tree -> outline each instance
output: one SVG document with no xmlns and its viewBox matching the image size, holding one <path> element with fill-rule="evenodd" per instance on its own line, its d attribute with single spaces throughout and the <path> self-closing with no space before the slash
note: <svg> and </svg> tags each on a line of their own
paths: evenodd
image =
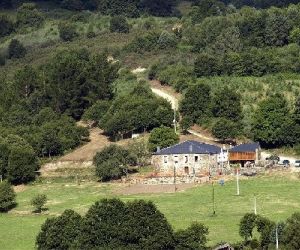
<svg viewBox="0 0 300 250">
<path fill-rule="evenodd" d="M 81 246 L 86 249 L 90 249 L 98 247 L 107 248 L 117 248 L 122 246 L 122 242 L 126 237 L 126 230 L 123 224 L 125 223 L 127 216 L 127 209 L 125 203 L 118 199 L 103 199 L 92 205 L 86 214 L 81 227 L 81 233 L 79 243 L 79 249 Z"/>
<path fill-rule="evenodd" d="M 218 75 L 219 73 L 219 62 L 217 57 L 209 54 L 207 53 L 201 53 L 196 59 L 194 65 L 194 72 L 197 77 L 210 76 Z"/>
<path fill-rule="evenodd" d="M 143 11 L 153 16 L 168 16 L 172 15 L 173 12 L 173 8 L 175 4 L 175 1 L 173 0 L 167 0 L 163 1 L 157 0 L 141 0 L 139 6 Z"/>
<path fill-rule="evenodd" d="M 129 25 L 125 17 L 123 16 L 115 16 L 111 18 L 110 23 L 110 31 L 112 32 L 125 33 L 129 33 Z"/>
<path fill-rule="evenodd" d="M 36 243 L 37 249 L 42 250 L 59 249 L 57 250 L 70 249 L 74 246 L 76 246 L 76 242 L 81 233 L 81 224 L 82 220 L 81 216 L 77 213 L 71 210 L 65 210 L 62 215 L 56 218 L 48 218 L 44 223 L 41 228 L 41 230 L 37 236 Z"/>
<path fill-rule="evenodd" d="M 117 179 L 124 175 L 126 175 L 125 174 L 127 170 L 127 166 L 130 165 L 135 164 L 136 160 L 134 156 L 132 156 L 128 150 L 122 148 L 122 147 L 114 145 L 110 145 L 102 150 L 102 151 L 97 153 L 94 158 L 93 160 L 94 164 L 96 167 L 96 176 L 100 178 L 103 181 L 107 181 L 113 179 Z"/>
<path fill-rule="evenodd" d="M 47 201 L 47 196 L 43 194 L 39 194 L 37 195 L 31 199 L 31 205 L 35 208 L 34 212 L 39 213 L 41 213 L 42 210 Z"/>
<path fill-rule="evenodd" d="M 0 37 L 3 37 L 11 34 L 14 30 L 14 23 L 10 20 L 8 16 L 4 15 L 0 15 Z"/>
<path fill-rule="evenodd" d="M 246 213 L 242 218 L 240 222 L 239 231 L 240 236 L 244 238 L 245 240 L 246 241 L 252 238 L 253 234 L 253 229 L 254 229 L 256 225 L 256 221 L 257 215 L 256 215 L 253 213 Z"/>
<path fill-rule="evenodd" d="M 206 249 L 207 238 L 208 232 L 208 228 L 203 225 L 199 223 L 194 223 L 186 229 L 177 231 L 174 236 L 176 245 L 175 249 L 196 249 L 200 250 L 202 249 Z"/>
<path fill-rule="evenodd" d="M 24 68 L 16 72 L 14 79 L 14 85 L 16 89 L 16 93 L 19 97 L 23 98 L 27 98 L 39 87 L 40 83 L 40 79 L 38 73 L 38 71 L 31 67 L 26 65 Z"/>
<path fill-rule="evenodd" d="M 241 97 L 237 92 L 232 89 L 227 88 L 229 87 L 225 87 L 218 90 L 217 90 L 212 99 L 212 112 L 215 117 L 219 117 L 226 118 L 233 121 L 239 121 L 242 117 L 242 112 Z"/>
<path fill-rule="evenodd" d="M 292 118 L 286 99 L 280 94 L 273 94 L 266 99 L 260 102 L 257 108 L 254 113 L 254 119 L 252 129 L 254 140 L 260 142 L 262 146 L 270 147 L 274 147 L 282 145 L 291 145 L 295 144 L 298 140 L 298 136 L 295 122 Z"/>
<path fill-rule="evenodd" d="M 149 151 L 148 142 L 144 138 L 138 139 L 140 138 L 136 139 L 131 143 L 129 144 L 128 149 L 131 153 L 133 155 L 134 155 L 137 160 L 137 164 L 140 166 L 144 166 L 148 163 L 151 156 L 150 152 Z"/>
<path fill-rule="evenodd" d="M 21 58 L 25 57 L 25 56 L 27 52 L 26 48 L 23 45 L 19 40 L 14 39 L 13 38 L 9 44 L 8 51 L 8 58 L 12 59 L 13 58 Z"/>
<path fill-rule="evenodd" d="M 210 116 L 211 94 L 210 96 L 211 90 L 210 86 L 209 86 L 205 84 L 199 84 L 197 85 L 192 85 L 188 87 L 186 91 L 183 99 L 181 103 L 180 104 L 180 110 L 181 114 L 185 117 L 189 117 L 192 122 L 194 123 L 205 118 Z"/>
<path fill-rule="evenodd" d="M 16 195 L 10 183 L 6 181 L 4 181 L 0 183 L 0 212 L 6 212 L 13 208 L 15 205 L 16 207 L 16 203 L 15 199 Z"/>
<path fill-rule="evenodd" d="M 0 158 L 0 174 L 4 180 L 4 178 L 6 178 L 7 167 L 8 163 L 9 154 L 10 152 L 8 143 L 2 138 L 0 136 L 0 153 L 1 151 Z"/>
<path fill-rule="evenodd" d="M 300 45 L 300 28 L 296 27 L 298 28 L 294 28 L 290 33 L 289 39 L 290 41 L 299 45 Z"/>
<path fill-rule="evenodd" d="M 17 10 L 17 25 L 20 27 L 39 27 L 43 24 L 44 20 L 44 18 L 42 14 L 38 11 L 35 4 L 33 3 L 23 3 Z"/>
<path fill-rule="evenodd" d="M 90 248 L 121 249 L 172 249 L 174 244 L 173 239 L 173 234 L 172 229 L 164 216 L 155 206 L 152 202 L 138 201 L 130 202 L 126 204 L 118 199 L 103 199 L 99 202 L 96 202 L 88 211 L 82 225 L 82 232 L 79 246 L 85 248 L 92 249 Z"/>
<path fill-rule="evenodd" d="M 64 41 L 67 42 L 72 41 L 79 36 L 79 35 L 76 30 L 76 26 L 74 24 L 67 22 L 61 22 L 58 26 L 59 34 L 60 38 Z"/>
<path fill-rule="evenodd" d="M 300 227 L 300 213 L 298 212 L 296 213 L 294 213 L 291 217 L 287 219 L 286 225 L 283 232 L 283 243 L 285 244 L 286 248 L 286 249 L 297 250 L 295 249 L 300 249 L 300 237 L 299 233 Z"/>
<path fill-rule="evenodd" d="M 212 128 L 212 134 L 217 138 L 224 142 L 229 139 L 234 139 L 238 136 L 239 132 L 239 126 L 241 126 L 237 123 L 232 121 L 225 118 L 220 118 L 214 125 Z"/>
<path fill-rule="evenodd" d="M 172 249 L 174 245 L 173 232 L 172 228 L 165 217 L 150 200 L 149 202 L 142 200 L 135 200 L 137 201 L 127 202 L 127 211 L 128 215 L 127 219 L 124 224 L 124 227 L 126 231 L 126 241 L 128 248 L 151 249 Z"/>
<path fill-rule="evenodd" d="M 157 148 L 157 147 L 164 148 L 175 144 L 179 142 L 179 137 L 174 131 L 174 129 L 168 127 L 162 126 L 161 127 L 153 129 L 150 134 L 149 141 L 149 147 L 150 151 L 154 152 Z"/>
<path fill-rule="evenodd" d="M 32 148 L 33 147 L 27 146 L 17 145 L 11 147 L 8 161 L 7 172 L 7 180 L 14 184 L 18 184 L 27 183 L 35 179 L 36 173 L 35 173 L 38 169 L 39 167 L 38 160 Z"/>
<path fill-rule="evenodd" d="M 106 100 L 102 100 L 98 101 L 93 105 L 87 109 L 86 109 L 82 118 L 85 121 L 92 121 L 98 124 L 99 122 L 108 110 L 111 105 L 111 102 Z"/>
</svg>

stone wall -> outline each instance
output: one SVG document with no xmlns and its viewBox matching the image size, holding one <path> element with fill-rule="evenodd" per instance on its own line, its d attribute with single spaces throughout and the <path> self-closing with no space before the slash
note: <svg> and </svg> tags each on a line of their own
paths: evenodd
<svg viewBox="0 0 300 250">
<path fill-rule="evenodd" d="M 152 164 L 158 172 L 163 173 L 166 175 L 172 175 L 173 177 L 175 171 L 176 176 L 191 176 L 208 175 L 210 168 L 217 166 L 217 155 L 201 154 L 180 154 L 176 155 L 152 155 Z"/>
</svg>

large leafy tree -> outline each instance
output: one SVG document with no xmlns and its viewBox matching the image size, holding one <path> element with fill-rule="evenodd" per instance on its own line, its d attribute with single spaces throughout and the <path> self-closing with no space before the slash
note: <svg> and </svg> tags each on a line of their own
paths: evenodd
<svg viewBox="0 0 300 250">
<path fill-rule="evenodd" d="M 300 237 L 299 233 L 300 227 L 300 213 L 294 213 L 291 217 L 287 219 L 287 222 L 283 232 L 283 241 L 287 248 L 293 250 L 300 249 Z"/>
<path fill-rule="evenodd" d="M 17 25 L 21 27 L 38 27 L 42 25 L 44 21 L 44 19 L 43 15 L 39 12 L 34 3 L 24 3 L 18 8 L 17 13 Z"/>
<path fill-rule="evenodd" d="M 290 112 L 286 99 L 281 94 L 275 94 L 260 102 L 254 114 L 254 118 L 252 131 L 254 139 L 260 142 L 263 146 L 274 147 L 284 145 L 293 145 L 297 140 L 297 129 L 295 129 L 295 123 Z"/>
<path fill-rule="evenodd" d="M 171 227 L 162 213 L 151 202 L 139 201 L 130 202 L 126 204 L 118 199 L 104 199 L 99 202 L 96 202 L 88 211 L 82 225 L 82 232 L 79 245 L 85 248 L 97 248 L 116 249 L 173 249 L 173 232 Z"/>
<path fill-rule="evenodd" d="M 77 213 L 71 210 L 65 210 L 63 214 L 56 218 L 48 218 L 44 223 L 41 228 L 41 230 L 37 236 L 36 243 L 37 249 L 49 250 L 52 249 L 58 249 L 62 250 L 65 249 L 69 249 L 75 246 L 77 240 L 80 235 L 81 231 L 81 224 L 82 220 L 81 216 Z"/>
<path fill-rule="evenodd" d="M 174 131 L 174 129 L 168 127 L 162 126 L 161 127 L 153 129 L 150 134 L 149 141 L 149 149 L 153 152 L 158 148 L 156 147 L 164 148 L 175 144 L 179 142 L 179 137 Z"/>
<path fill-rule="evenodd" d="M 216 91 L 212 99 L 212 112 L 215 117 L 220 117 L 235 121 L 236 121 L 240 120 L 242 116 L 242 112 L 241 97 L 237 92 L 232 89 L 229 89 L 227 86 Z"/>
<path fill-rule="evenodd" d="M 128 165 L 132 165 L 136 163 L 136 159 L 128 150 L 116 145 L 111 145 L 96 154 L 93 160 L 94 164 L 96 167 L 96 176 L 100 178 L 103 181 L 107 181 L 113 179 L 117 179 L 126 174 L 126 170 Z"/>
<path fill-rule="evenodd" d="M 209 116 L 210 116 L 211 94 L 211 87 L 205 84 L 199 84 L 197 85 L 192 85 L 188 87 L 185 93 L 184 98 L 181 103 L 180 106 L 180 110 L 181 114 L 185 117 L 189 117 L 193 122 L 197 122 L 197 121 Z"/>
<path fill-rule="evenodd" d="M 7 174 L 7 180 L 14 184 L 18 184 L 27 183 L 35 179 L 36 173 L 39 167 L 39 165 L 37 157 L 31 146 L 27 145 L 28 146 L 17 145 L 19 146 L 12 146 L 10 150 L 9 159 L 8 157 Z"/>
</svg>

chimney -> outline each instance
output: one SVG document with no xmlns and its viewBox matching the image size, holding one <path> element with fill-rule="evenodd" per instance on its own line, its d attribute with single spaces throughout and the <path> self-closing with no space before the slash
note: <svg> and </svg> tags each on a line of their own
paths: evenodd
<svg viewBox="0 0 300 250">
<path fill-rule="evenodd" d="M 159 153 L 160 151 L 160 147 L 158 145 L 157 148 L 156 152 Z"/>
</svg>

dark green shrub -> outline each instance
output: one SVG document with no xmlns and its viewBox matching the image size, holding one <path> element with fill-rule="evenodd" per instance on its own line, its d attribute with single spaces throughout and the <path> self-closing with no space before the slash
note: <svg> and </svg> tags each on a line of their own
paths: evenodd
<svg viewBox="0 0 300 250">
<path fill-rule="evenodd" d="M 13 208 L 16 204 L 16 203 L 15 199 L 16 195 L 11 184 L 9 182 L 5 181 L 4 181 L 0 183 L 0 212 L 6 212 Z"/>
<path fill-rule="evenodd" d="M 193 224 L 186 229 L 177 231 L 175 234 L 176 249 L 206 249 L 207 238 L 208 232 L 208 228 L 203 225 L 199 223 L 191 223 Z"/>
<path fill-rule="evenodd" d="M 14 39 L 12 39 L 9 45 L 8 50 L 8 58 L 12 59 L 13 58 L 22 58 L 26 56 L 27 51 L 23 44 L 18 40 Z"/>
<path fill-rule="evenodd" d="M 73 24 L 66 22 L 61 22 L 58 26 L 59 34 L 60 38 L 64 41 L 73 41 L 76 37 L 80 36 L 79 35 L 76 30 L 76 26 Z"/>
<path fill-rule="evenodd" d="M 5 55 L 4 55 L 0 53 L 0 66 L 4 66 L 6 63 L 6 59 Z"/>
<path fill-rule="evenodd" d="M 168 49 L 175 48 L 177 44 L 177 39 L 175 35 L 166 31 L 165 31 L 163 32 L 162 32 L 158 40 L 158 47 L 161 49 Z"/>
<path fill-rule="evenodd" d="M 37 236 L 36 243 L 37 249 L 41 250 L 60 249 L 60 250 L 67 249 L 75 249 L 71 247 L 77 244 L 76 242 L 81 232 L 81 224 L 82 220 L 81 216 L 77 213 L 71 210 L 65 210 L 63 214 L 56 218 L 48 218 L 44 223 L 41 228 L 41 230 Z"/>
<path fill-rule="evenodd" d="M 123 16 L 115 16 L 111 18 L 110 23 L 110 31 L 112 32 L 125 33 L 129 33 L 129 25 L 125 17 Z"/>
<path fill-rule="evenodd" d="M 43 208 L 47 201 L 47 196 L 43 194 L 39 194 L 37 195 L 31 199 L 31 205 L 35 208 L 34 212 L 39 213 L 41 212 Z"/>
<path fill-rule="evenodd" d="M 14 31 L 14 23 L 9 19 L 10 18 L 4 15 L 0 15 L 0 37 L 2 37 L 6 36 L 10 34 Z"/>
<path fill-rule="evenodd" d="M 232 121 L 225 118 L 221 118 L 216 122 L 212 128 L 212 134 L 217 138 L 224 142 L 225 141 L 231 139 L 235 139 L 238 135 L 240 131 L 239 130 L 240 124 L 237 123 Z"/>
</svg>

